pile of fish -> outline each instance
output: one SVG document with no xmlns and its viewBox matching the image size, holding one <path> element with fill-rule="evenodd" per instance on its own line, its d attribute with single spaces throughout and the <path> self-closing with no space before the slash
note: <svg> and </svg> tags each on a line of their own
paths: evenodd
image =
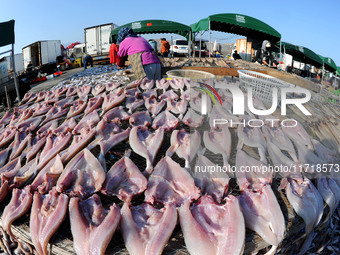
<svg viewBox="0 0 340 255">
<path fill-rule="evenodd" d="M 14 235 L 11 223 L 30 212 L 29 226 L 31 238 L 36 254 L 48 254 L 48 244 L 68 214 L 73 240 L 73 247 L 77 254 L 104 254 L 117 228 L 121 233 L 129 254 L 161 254 L 179 221 L 186 248 L 190 254 L 243 254 L 247 228 L 255 232 L 268 244 L 267 254 L 274 254 L 286 236 L 287 221 L 273 189 L 275 180 L 279 182 L 290 204 L 306 225 L 300 248 L 302 253 L 308 248 L 315 229 L 327 223 L 340 201 L 339 179 L 329 174 L 317 175 L 304 167 L 322 163 L 339 164 L 338 151 L 324 142 L 323 138 L 313 139 L 299 122 L 295 127 L 286 127 L 276 123 L 273 127 L 267 123 L 261 127 L 214 125 L 214 119 L 225 119 L 239 122 L 262 118 L 252 114 L 247 105 L 244 106 L 246 114 L 238 116 L 232 114 L 233 108 L 232 95 L 227 88 L 231 86 L 239 86 L 238 82 L 207 80 L 204 84 L 211 87 L 222 84 L 225 89 L 218 89 L 222 104 L 216 104 L 208 98 L 206 115 L 200 115 L 204 92 L 201 83 L 185 79 L 150 81 L 146 79 L 126 83 L 107 80 L 104 73 L 101 81 L 83 76 L 61 84 L 53 90 L 26 94 L 20 105 L 4 115 L 0 121 L 0 202 L 10 200 L 4 208 L 1 219 L 2 229 L 1 249 L 6 253 L 29 254 L 33 252 L 29 244 Z M 278 177 L 269 172 L 241 172 L 242 167 L 270 165 L 275 166 L 296 166 L 297 172 L 281 172 Z M 195 171 L 199 169 L 217 169 L 220 161 L 225 168 L 235 167 L 237 171 Z M 253 98 L 255 109 L 267 109 L 260 100 Z M 104 205 L 104 200 L 111 197 L 118 198 L 121 202 Z M 122 144 L 126 144 L 126 151 L 116 149 Z M 324 201 L 327 205 L 328 214 L 324 215 Z M 114 164 L 109 159 L 111 154 L 115 155 Z M 135 162 L 136 155 L 144 162 Z M 231 194 L 233 190 L 239 190 L 238 194 Z M 274 115 L 267 118 L 277 119 Z"/>
<path fill-rule="evenodd" d="M 163 58 L 162 61 L 162 65 L 165 67 L 172 67 L 191 66 L 212 67 L 225 67 L 229 68 L 231 67 L 230 62 L 222 58 L 197 58 L 199 57 L 191 58 L 185 58 L 181 59 L 177 57 L 173 57 L 175 58 Z"/>
</svg>

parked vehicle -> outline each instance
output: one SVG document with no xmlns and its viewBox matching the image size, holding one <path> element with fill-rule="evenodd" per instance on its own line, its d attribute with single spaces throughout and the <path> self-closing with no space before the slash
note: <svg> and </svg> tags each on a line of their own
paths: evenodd
<svg viewBox="0 0 340 255">
<path fill-rule="evenodd" d="M 172 56 L 176 56 L 181 55 L 187 56 L 189 55 L 189 51 L 188 42 L 187 40 L 179 39 L 175 39 L 170 47 L 170 53 Z"/>
<path fill-rule="evenodd" d="M 112 30 L 119 26 L 112 23 L 107 23 L 109 24 L 104 24 L 96 26 L 90 27 L 84 29 L 85 43 L 86 54 L 88 54 L 92 56 L 94 62 L 109 62 L 109 51 L 110 47 L 109 38 Z"/>
<path fill-rule="evenodd" d="M 21 53 L 14 55 L 15 65 L 15 71 L 18 73 L 20 73 L 24 71 L 23 60 L 23 54 Z M 8 56 L 6 57 L 7 63 L 7 69 L 10 71 L 14 70 L 13 69 L 13 65 L 12 56 Z"/>
<path fill-rule="evenodd" d="M 12 107 L 13 103 L 17 97 L 13 75 L 13 73 L 9 74 L 7 66 L 10 58 L 5 57 L 7 58 L 4 58 L 0 59 L 0 103 L 6 106 L 9 104 L 10 107 Z M 30 87 L 29 84 L 24 83 L 22 76 L 18 76 L 20 97 L 22 98 L 27 91 L 29 91 Z M 8 101 L 7 103 L 6 93 L 8 96 Z"/>
<path fill-rule="evenodd" d="M 56 66 L 56 58 L 61 55 L 61 40 L 48 40 L 46 41 L 38 41 L 29 45 L 24 47 L 22 50 L 24 65 L 24 69 L 25 71 L 30 61 L 34 67 L 38 67 L 44 73 L 49 73 L 47 74 L 53 73 Z"/>
<path fill-rule="evenodd" d="M 199 53 L 201 52 L 201 57 L 205 57 L 209 55 L 209 53 L 208 48 L 206 44 L 207 40 L 202 40 L 201 44 L 199 40 L 195 40 L 193 43 L 195 51 L 195 57 L 199 57 Z M 200 47 L 201 46 L 201 49 Z"/>
</svg>

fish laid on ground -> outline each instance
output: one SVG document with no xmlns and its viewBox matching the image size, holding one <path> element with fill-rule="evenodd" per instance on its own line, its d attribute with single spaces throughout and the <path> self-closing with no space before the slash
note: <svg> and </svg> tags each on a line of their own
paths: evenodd
<svg viewBox="0 0 340 255">
<path fill-rule="evenodd" d="M 30 217 L 30 234 L 35 248 L 38 255 L 45 255 L 49 254 L 47 247 L 49 241 L 64 220 L 66 216 L 68 204 L 68 196 L 64 194 L 59 194 L 54 188 L 46 195 L 42 195 L 37 192 L 34 194 L 31 214 Z"/>
<path fill-rule="evenodd" d="M 146 159 L 146 166 L 145 173 L 150 174 L 153 169 L 153 163 L 157 153 L 163 141 L 164 135 L 164 130 L 161 128 L 157 129 L 154 133 L 150 132 L 147 127 L 137 126 L 139 127 L 132 127 L 129 138 L 130 145 L 134 152 L 138 154 Z"/>
<path fill-rule="evenodd" d="M 72 106 L 71 106 L 67 115 L 67 119 L 68 118 L 74 117 L 80 114 L 84 111 L 87 106 L 87 97 L 83 97 L 85 98 L 81 98 L 73 102 Z"/>
<path fill-rule="evenodd" d="M 74 135 L 73 138 L 72 142 L 64 151 L 60 152 L 61 158 L 63 163 L 66 163 L 75 155 L 81 150 L 85 148 L 93 139 L 94 138 L 96 133 L 96 130 L 97 129 L 93 128 L 89 130 L 83 130 L 81 134 L 79 135 Z"/>
<path fill-rule="evenodd" d="M 202 152 L 199 152 L 195 166 L 193 170 L 193 174 L 196 186 L 200 188 L 202 195 L 209 195 L 214 198 L 216 202 L 221 203 L 223 199 L 227 193 L 230 179 L 225 170 L 218 171 L 218 166 L 211 162 L 208 158 L 204 156 Z"/>
<path fill-rule="evenodd" d="M 125 112 L 122 106 L 120 106 L 112 109 L 105 113 L 102 119 L 108 122 L 121 123 L 119 122 L 124 121 L 129 120 L 130 116 L 127 112 Z"/>
<path fill-rule="evenodd" d="M 251 186 L 256 189 L 261 188 L 263 184 L 272 184 L 273 172 L 267 171 L 265 167 L 267 165 L 260 161 L 259 161 L 252 157 L 242 150 L 237 150 L 236 157 L 236 164 L 235 162 L 237 172 L 236 173 L 237 182 L 239 187 L 241 191 L 247 189 Z"/>
<path fill-rule="evenodd" d="M 291 124 L 288 120 L 286 124 L 287 125 L 289 125 L 287 127 L 283 126 L 282 127 L 283 132 L 294 142 L 298 141 L 302 144 L 308 147 L 309 150 L 314 150 L 314 148 L 310 137 L 306 131 L 300 123 L 296 121 L 292 121 Z M 293 125 L 297 124 L 296 125 L 296 126 Z"/>
<path fill-rule="evenodd" d="M 324 176 L 321 176 L 317 181 L 317 188 L 320 193 L 320 194 L 326 203 L 329 207 L 329 212 L 324 222 L 328 221 L 333 214 L 335 210 L 339 204 L 340 200 L 340 188 L 337 184 L 332 178 Z"/>
<path fill-rule="evenodd" d="M 174 114 L 178 115 L 179 113 L 179 117 L 177 118 L 182 119 L 183 117 L 183 116 L 187 110 L 187 108 L 188 102 L 185 100 L 180 100 L 178 101 L 172 100 L 169 98 L 166 99 L 167 103 L 167 110 L 168 110 Z"/>
<path fill-rule="evenodd" d="M 119 105 L 123 102 L 125 98 L 125 94 L 123 89 L 122 88 L 118 88 L 118 89 L 112 91 L 107 95 L 104 96 L 104 100 L 102 106 L 102 114 L 114 107 Z"/>
<path fill-rule="evenodd" d="M 202 196 L 197 203 L 190 207 L 190 201 L 186 201 L 179 209 L 179 213 L 180 223 L 183 234 L 186 247 L 191 255 L 233 255 L 242 254 L 243 252 L 245 241 L 245 225 L 243 216 L 237 198 L 231 195 L 226 198 L 226 203 L 222 205 L 217 204 L 210 196 Z"/>
<path fill-rule="evenodd" d="M 19 218 L 23 215 L 30 209 L 32 202 L 33 196 L 30 191 L 30 186 L 27 186 L 23 189 L 14 189 L 13 188 L 11 201 L 9 203 L 5 208 L 2 215 L 2 224 L 3 228 L 7 231 L 7 233 L 13 236 L 13 234 L 11 230 L 11 226 L 14 221 Z"/>
<path fill-rule="evenodd" d="M 35 131 L 37 127 L 38 127 L 42 120 L 42 118 L 41 116 L 37 116 L 39 117 L 30 118 L 21 122 L 16 125 L 16 127 L 19 131 L 26 132 L 30 132 Z"/>
<path fill-rule="evenodd" d="M 29 141 L 25 150 L 24 153 L 26 157 L 27 162 L 28 162 L 34 158 L 40 150 L 45 144 L 47 137 L 47 135 L 45 136 L 36 135 L 31 141 Z"/>
<path fill-rule="evenodd" d="M 189 169 L 190 167 L 190 163 L 194 158 L 196 156 L 197 152 L 200 147 L 201 139 L 200 133 L 196 130 L 192 134 L 188 133 L 183 129 L 181 130 L 174 130 L 171 135 L 171 145 L 167 151 L 167 155 L 171 157 L 175 152 L 179 157 L 184 159 L 185 161 L 185 168 Z"/>
<path fill-rule="evenodd" d="M 258 233 L 262 237 L 264 241 L 273 246 L 272 247 L 268 254 L 275 254 L 276 249 L 284 238 L 285 230 L 285 222 L 283 214 L 275 196 L 270 186 L 271 185 L 263 185 L 263 187 L 257 190 L 249 189 L 245 189 L 241 194 L 239 198 L 240 205 L 243 213 L 246 225 L 248 228 Z"/>
<path fill-rule="evenodd" d="M 86 85 L 86 86 L 79 87 L 77 91 L 78 97 L 80 98 L 86 96 L 88 96 L 91 90 L 91 86 Z"/>
<path fill-rule="evenodd" d="M 179 122 L 178 118 L 177 118 L 167 110 L 166 110 L 162 112 L 155 117 L 152 124 L 152 128 L 156 130 L 160 128 L 162 128 L 166 131 L 171 131 L 175 129 L 178 126 Z"/>
<path fill-rule="evenodd" d="M 130 202 L 133 196 L 137 195 L 145 191 L 147 187 L 147 180 L 130 158 L 126 155 L 112 166 L 110 170 L 107 172 L 105 181 L 101 190 L 102 194 L 113 196 L 117 196 L 121 200 L 126 202 Z"/>
<path fill-rule="evenodd" d="M 130 96 L 139 97 L 141 94 L 141 92 L 137 86 L 136 88 L 126 89 L 125 88 L 124 92 L 126 96 Z"/>
<path fill-rule="evenodd" d="M 9 157 L 9 160 L 11 160 L 19 156 L 25 148 L 30 140 L 32 139 L 32 134 L 30 133 L 27 134 L 27 132 L 17 132 L 15 136 L 14 142 L 11 144 L 12 150 L 12 151 Z"/>
<path fill-rule="evenodd" d="M 70 97 L 76 95 L 78 91 L 78 88 L 70 87 L 67 89 L 66 96 L 66 97 Z"/>
<path fill-rule="evenodd" d="M 179 97 L 173 90 L 169 90 L 159 96 L 158 98 L 160 99 L 167 100 L 165 99 L 170 98 L 172 100 L 178 100 L 179 98 Z"/>
<path fill-rule="evenodd" d="M 131 115 L 129 119 L 129 124 L 132 126 L 150 126 L 152 121 L 152 120 L 148 111 L 145 111 L 141 112 L 137 112 Z"/>
<path fill-rule="evenodd" d="M 53 106 L 46 114 L 45 117 L 44 121 L 40 124 L 43 125 L 49 121 L 59 118 L 68 113 L 69 109 L 67 108 L 63 109 L 62 107 Z"/>
<path fill-rule="evenodd" d="M 39 129 L 36 133 L 37 135 L 42 136 L 47 136 L 48 134 L 53 132 L 58 126 L 58 120 L 53 120 L 51 121 L 50 121 L 44 125 L 40 128 Z"/>
<path fill-rule="evenodd" d="M 84 116 L 74 128 L 73 127 L 72 134 L 81 134 L 83 128 L 84 130 L 85 128 L 85 133 L 94 128 L 100 120 L 98 113 L 95 111 L 92 112 Z"/>
<path fill-rule="evenodd" d="M 232 143 L 231 136 L 229 129 L 226 125 L 220 129 L 213 129 L 209 131 L 204 131 L 203 138 L 204 143 L 205 147 L 215 154 L 222 154 L 223 159 L 223 163 L 226 167 L 230 164 L 228 163 L 231 151 L 231 147 Z"/>
<path fill-rule="evenodd" d="M 158 103 L 156 96 L 152 95 L 152 96 L 147 98 L 145 101 L 145 106 L 148 111 L 152 116 L 152 118 L 155 118 L 163 108 L 165 106 L 166 102 L 163 100 L 161 99 Z"/>
<path fill-rule="evenodd" d="M 198 199 L 200 195 L 200 191 L 195 185 L 194 180 L 189 173 L 177 163 L 170 158 L 171 157 L 166 156 L 158 162 L 158 163 L 155 167 L 153 172 L 149 178 L 148 187 L 145 193 L 145 201 L 152 204 L 155 203 L 163 203 L 161 204 L 173 203 L 179 206 L 186 201 L 192 201 Z"/>
<path fill-rule="evenodd" d="M 271 128 L 273 127 L 263 126 L 262 128 L 264 135 L 268 142 L 268 139 L 281 150 L 287 151 L 291 157 L 294 162 L 298 161 L 296 153 L 293 144 L 286 134 L 283 131 L 281 127 Z"/>
<path fill-rule="evenodd" d="M 164 91 L 162 92 L 164 93 L 170 85 L 167 79 L 162 79 L 160 80 L 156 80 L 156 88 Z"/>
<path fill-rule="evenodd" d="M 126 98 L 125 105 L 128 110 L 129 108 L 128 112 L 129 114 L 133 114 L 131 113 L 133 112 L 139 107 L 143 105 L 144 105 L 144 100 L 142 99 L 137 99 L 136 97 L 132 96 L 127 96 Z"/>
<path fill-rule="evenodd" d="M 11 142 L 14 138 L 17 131 L 17 129 L 12 127 L 13 128 L 9 127 L 8 127 L 6 128 L 1 132 L 0 139 L 0 147 L 2 147 L 7 144 Z"/>
<path fill-rule="evenodd" d="M 102 104 L 104 99 L 102 95 L 99 95 L 95 97 L 89 99 L 85 110 L 84 111 L 85 115 L 86 115 L 98 109 Z"/>
<path fill-rule="evenodd" d="M 0 168 L 7 162 L 8 156 L 10 149 L 11 148 L 7 148 L 1 151 L 0 152 Z"/>
<path fill-rule="evenodd" d="M 172 204 L 167 204 L 161 209 L 157 209 L 147 203 L 137 206 L 132 206 L 128 203 L 125 202 L 121 210 L 121 229 L 125 244 L 126 247 L 130 254 L 139 255 L 159 255 L 161 254 L 175 227 L 177 222 L 177 214 L 176 207 Z"/>
<path fill-rule="evenodd" d="M 92 95 L 95 97 L 106 90 L 106 85 L 97 85 L 93 87 L 91 91 Z"/>
<path fill-rule="evenodd" d="M 42 151 L 39 158 L 39 162 L 38 169 L 40 169 L 46 165 L 52 158 L 64 149 L 70 141 L 72 136 L 73 135 L 69 132 L 65 134 L 60 134 L 57 136 L 55 136 L 51 134 L 47 137 L 44 149 Z"/>
<path fill-rule="evenodd" d="M 238 149 L 242 149 L 243 145 L 248 145 L 246 146 L 258 148 L 259 156 L 260 154 L 260 159 L 262 162 L 266 162 L 266 155 L 265 157 L 266 151 L 266 142 L 262 132 L 260 128 L 258 127 L 251 127 L 247 126 L 239 125 L 237 129 L 238 139 Z M 247 122 L 247 118 L 243 120 Z"/>
<path fill-rule="evenodd" d="M 280 187 L 285 189 L 287 197 L 295 212 L 301 217 L 302 217 L 306 225 L 305 232 L 308 236 L 319 223 L 322 217 L 323 213 L 323 206 L 324 206 L 322 198 L 320 194 L 316 188 L 309 179 L 300 177 L 300 178 L 295 177 L 291 178 L 282 179 Z"/>
<path fill-rule="evenodd" d="M 7 172 L 1 173 L 1 177 L 2 181 L 8 181 L 8 184 L 11 189 L 16 188 L 21 188 L 24 184 L 29 182 L 34 176 L 37 170 L 38 161 L 38 157 L 33 160 L 30 161 L 20 168 L 17 168 Z"/>
<path fill-rule="evenodd" d="M 76 120 L 74 118 L 71 118 L 67 119 L 57 128 L 53 130 L 52 131 L 52 132 L 54 135 L 65 134 L 72 131 L 77 124 Z"/>
<path fill-rule="evenodd" d="M 326 162 L 329 163 L 336 163 L 338 159 L 337 158 L 337 152 L 334 150 L 332 150 L 323 145 L 322 143 L 314 139 L 311 139 L 312 143 L 319 158 L 320 158 Z"/>
<path fill-rule="evenodd" d="M 99 162 L 88 149 L 84 149 L 75 156 L 66 166 L 64 170 L 61 174 L 57 182 L 56 186 L 58 192 L 64 192 L 72 196 L 76 196 L 81 198 L 85 198 L 100 190 L 104 181 L 106 176 L 105 172 L 103 168 Z"/>
<path fill-rule="evenodd" d="M 34 108 L 34 112 L 32 116 L 33 117 L 40 116 L 46 114 L 53 106 L 45 102 L 43 102 L 39 104 Z"/>
<path fill-rule="evenodd" d="M 69 205 L 69 210 L 71 230 L 73 237 L 73 245 L 75 252 L 79 255 L 83 255 L 104 254 L 107 247 L 120 221 L 120 208 L 115 204 L 111 205 L 110 209 L 106 210 L 102 205 L 98 195 L 94 194 L 93 196 L 85 200 L 81 200 L 77 197 L 71 198 Z"/>
<path fill-rule="evenodd" d="M 141 83 L 139 87 L 144 90 L 150 90 L 154 87 L 155 83 L 155 80 L 149 80 L 146 78 L 144 78 Z"/>
<path fill-rule="evenodd" d="M 182 120 L 182 124 L 183 123 L 188 126 L 192 128 L 196 128 L 201 127 L 204 121 L 204 117 L 203 116 L 198 114 L 193 110 L 189 108 L 187 112 L 184 116 Z"/>
<path fill-rule="evenodd" d="M 60 157 L 59 154 L 56 156 L 48 162 L 46 166 L 41 170 L 39 172 L 33 181 L 31 185 L 31 190 L 33 191 L 37 191 L 42 194 L 44 194 L 51 190 L 55 185 L 57 182 L 58 178 L 64 169 L 64 167 Z"/>
<path fill-rule="evenodd" d="M 127 130 L 121 130 L 120 126 L 119 126 L 114 123 L 109 123 L 104 120 L 101 120 L 98 124 L 96 128 L 96 137 L 94 141 L 87 147 L 90 150 L 94 148 L 95 146 L 99 145 L 100 147 L 100 153 L 98 157 L 99 162 L 101 163 L 104 168 L 106 170 L 105 156 L 108 151 L 115 146 L 128 138 L 130 133 L 130 128 L 125 129 Z"/>
</svg>

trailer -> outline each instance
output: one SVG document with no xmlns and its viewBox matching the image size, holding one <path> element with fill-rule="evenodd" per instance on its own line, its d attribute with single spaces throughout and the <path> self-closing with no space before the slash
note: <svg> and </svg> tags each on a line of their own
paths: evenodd
<svg viewBox="0 0 340 255">
<path fill-rule="evenodd" d="M 109 53 L 110 45 L 109 40 L 110 34 L 112 30 L 118 27 L 117 25 L 112 23 L 107 23 L 109 24 L 104 24 L 96 26 L 85 28 L 84 31 L 85 44 L 86 54 L 88 54 L 92 56 L 94 62 L 101 63 L 105 63 L 109 62 Z"/>
<path fill-rule="evenodd" d="M 9 69 L 8 68 L 8 64 L 9 58 L 5 58 L 0 59 L 0 104 L 4 105 L 5 106 L 12 107 L 13 103 L 15 100 L 17 96 L 15 87 L 14 76 L 14 72 Z M 21 75 L 17 76 L 17 78 L 19 81 L 19 89 L 20 97 L 22 98 L 26 92 L 30 91 L 30 85 L 24 82 L 23 76 Z"/>
<path fill-rule="evenodd" d="M 22 50 L 24 65 L 24 69 L 25 71 L 30 61 L 34 67 L 39 67 L 43 72 L 50 73 L 52 72 L 56 65 L 56 58 L 61 55 L 61 40 L 47 40 L 45 41 L 38 41 L 29 45 L 24 47 Z"/>
</svg>

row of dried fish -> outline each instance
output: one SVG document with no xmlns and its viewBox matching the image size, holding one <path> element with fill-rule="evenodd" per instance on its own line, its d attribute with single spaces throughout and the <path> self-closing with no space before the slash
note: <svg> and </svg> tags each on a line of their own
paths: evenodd
<svg viewBox="0 0 340 255">
<path fill-rule="evenodd" d="M 163 58 L 162 61 L 162 65 L 165 67 L 180 67 L 185 65 L 186 66 L 195 66 L 214 67 L 212 66 L 225 67 L 230 68 L 231 67 L 230 63 L 231 62 L 224 59 L 218 58 L 182 58 L 184 59 L 176 58 Z"/>
<path fill-rule="evenodd" d="M 284 237 L 285 231 L 284 217 L 271 186 L 274 177 L 269 173 L 244 174 L 240 171 L 234 176 L 222 172 L 218 175 L 193 171 L 197 167 L 211 167 L 217 165 L 208 159 L 200 149 L 202 136 L 205 148 L 213 153 L 222 155 L 224 165 L 228 166 L 231 159 L 232 144 L 238 143 L 235 166 L 239 170 L 245 166 L 261 166 L 270 162 L 274 165 L 292 165 L 315 164 L 322 162 L 338 162 L 337 155 L 316 140 L 312 140 L 300 124 L 290 129 L 278 125 L 274 127 L 250 128 L 239 125 L 236 130 L 223 126 L 217 127 L 204 125 L 204 118 L 193 110 L 200 110 L 202 100 L 201 93 L 191 88 L 198 84 L 192 81 L 175 79 L 171 81 L 164 79 L 156 82 L 146 80 L 130 83 L 123 90 L 118 84 L 62 88 L 55 90 L 53 95 L 27 95 L 21 107 L 5 115 L 0 122 L 4 131 L 12 127 L 18 132 L 28 132 L 37 135 L 63 136 L 59 139 L 49 139 L 35 160 L 31 159 L 22 168 L 18 164 L 32 149 L 26 153 L 24 148 L 9 162 L 0 169 L 3 184 L 1 189 L 18 188 L 30 184 L 23 189 L 15 189 L 23 195 L 13 196 L 3 215 L 3 224 L 10 234 L 10 224 L 31 207 L 22 202 L 18 208 L 18 201 L 32 201 L 32 191 L 37 191 L 34 196 L 31 217 L 31 236 L 38 254 L 46 254 L 47 242 L 64 218 L 69 205 L 70 217 L 75 249 L 78 254 L 101 253 L 105 250 L 121 218 L 121 229 L 127 249 L 133 254 L 160 254 L 176 225 L 177 215 L 175 207 L 179 207 L 180 222 L 187 248 L 191 254 L 242 254 L 245 238 L 245 225 L 256 232 L 271 246 L 274 253 Z M 317 189 L 307 177 L 299 173 L 293 175 L 285 174 L 281 188 L 285 189 L 288 198 L 295 210 L 306 222 L 306 235 L 311 236 L 311 232 L 321 221 L 323 209 L 322 196 L 333 212 L 339 201 L 338 185 L 331 176 L 319 178 Z M 146 159 L 146 169 L 139 169 L 127 154 L 112 166 L 106 174 L 105 154 L 114 146 L 127 139 L 133 151 Z M 212 123 L 211 118 L 240 118 L 232 115 L 231 94 L 226 90 L 219 90 L 222 97 L 222 106 L 208 104 L 209 113 L 205 123 Z M 106 195 L 113 195 L 125 202 L 120 212 L 115 204 L 108 211 L 102 207 L 99 196 L 91 194 L 99 191 Z M 42 111 L 46 118 L 26 123 L 25 119 L 37 112 L 42 101 L 45 105 L 54 104 L 55 110 Z M 163 142 L 165 132 L 171 132 L 170 147 L 162 159 L 155 163 L 155 158 Z M 230 177 L 236 177 L 241 194 L 238 198 L 227 194 Z M 132 198 L 143 192 L 145 196 L 145 203 L 135 206 L 130 205 Z M 175 130 L 180 122 L 201 130 L 190 133 L 183 130 Z M 244 146 L 258 148 L 259 159 L 252 157 L 245 152 Z M 175 154 L 185 160 L 184 168 L 170 158 Z M 35 179 L 26 183 L 19 183 L 30 170 Z M 91 151 L 98 144 L 101 151 L 97 161 Z M 68 119 L 60 126 L 53 120 L 66 115 Z M 54 220 L 52 210 L 60 206 L 58 218 Z M 151 206 L 159 203 L 165 205 L 161 210 Z M 255 100 L 257 108 L 265 107 L 259 100 Z M 248 115 L 242 118 L 255 118 L 245 106 Z M 232 141 L 231 132 L 237 133 L 237 141 Z M 34 228 L 33 226 L 48 224 L 49 228 Z M 36 215 L 40 207 L 46 208 L 43 213 Z M 72 197 L 67 204 L 67 196 L 57 192 L 66 193 Z M 1 146 L 9 144 L 15 135 Z M 72 133 L 74 137 L 72 143 L 65 149 L 71 140 Z M 106 229 L 109 221 L 112 228 Z M 67 98 L 59 100 L 65 93 Z M 189 166 L 196 159 L 196 164 Z M 96 227 L 88 228 L 89 224 Z M 84 111 L 84 116 L 79 115 Z"/>
</svg>

